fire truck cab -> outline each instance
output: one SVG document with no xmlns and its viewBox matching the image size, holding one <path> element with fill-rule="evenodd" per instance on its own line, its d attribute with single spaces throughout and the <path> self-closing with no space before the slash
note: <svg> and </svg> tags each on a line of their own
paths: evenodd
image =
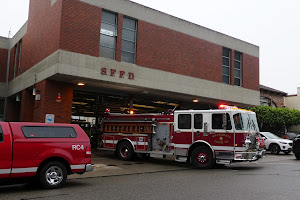
<svg viewBox="0 0 300 200">
<path fill-rule="evenodd" d="M 220 107 L 224 109 L 206 110 L 180 110 L 168 115 L 156 114 L 146 114 L 142 115 L 138 114 L 111 114 L 102 122 L 102 149 L 116 151 L 120 159 L 127 160 L 132 159 L 135 153 L 146 155 L 150 155 L 150 157 L 165 157 L 168 155 L 174 155 L 179 162 L 191 162 L 196 168 L 209 168 L 213 167 L 215 163 L 226 164 L 239 161 L 253 161 L 257 160 L 265 155 L 265 150 L 260 148 L 259 141 L 259 132 L 255 112 L 244 110 L 233 107 Z"/>
</svg>

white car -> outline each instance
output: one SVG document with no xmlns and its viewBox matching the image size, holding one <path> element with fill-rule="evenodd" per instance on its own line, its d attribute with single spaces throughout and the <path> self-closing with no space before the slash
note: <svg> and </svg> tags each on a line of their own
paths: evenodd
<svg viewBox="0 0 300 200">
<path fill-rule="evenodd" d="M 281 150 L 282 151 L 286 154 L 288 154 L 292 151 L 293 141 L 286 139 L 284 139 L 280 138 L 272 133 L 268 132 L 260 132 L 260 134 L 263 139 L 267 150 L 270 150 L 272 154 L 279 154 Z"/>
</svg>

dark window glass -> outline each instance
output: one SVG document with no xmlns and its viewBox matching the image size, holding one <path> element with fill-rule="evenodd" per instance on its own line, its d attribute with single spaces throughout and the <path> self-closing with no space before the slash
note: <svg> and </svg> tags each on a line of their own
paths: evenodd
<svg viewBox="0 0 300 200">
<path fill-rule="evenodd" d="M 123 20 L 122 39 L 122 53 L 121 60 L 122 62 L 135 63 L 136 45 L 136 20 L 131 19 L 124 17 Z"/>
<path fill-rule="evenodd" d="M 125 41 L 126 40 L 132 41 L 136 41 L 136 38 L 135 31 L 124 29 L 123 28 L 122 37 Z"/>
<path fill-rule="evenodd" d="M 229 74 L 229 68 L 227 67 L 223 67 L 223 74 Z"/>
<path fill-rule="evenodd" d="M 224 47 L 223 49 L 222 64 L 223 68 L 222 66 L 222 82 L 228 84 L 230 84 L 230 54 L 231 50 L 227 48 Z"/>
<path fill-rule="evenodd" d="M 133 42 L 131 42 L 123 40 L 122 43 L 122 47 L 123 51 L 131 52 L 134 53 L 135 51 L 135 43 Z"/>
<path fill-rule="evenodd" d="M 115 47 L 115 38 L 113 37 L 108 36 L 103 34 L 101 34 L 100 39 L 100 46 L 105 47 L 111 48 L 114 49 Z"/>
<path fill-rule="evenodd" d="M 4 99 L 0 99 L 0 115 L 4 115 L 4 104 L 5 100 Z"/>
<path fill-rule="evenodd" d="M 240 69 L 241 67 L 241 63 L 238 61 L 233 62 L 235 63 L 234 67 L 235 65 L 235 69 Z"/>
<path fill-rule="evenodd" d="M 122 61 L 125 62 L 130 63 L 134 63 L 135 55 L 134 53 L 124 52 L 122 52 Z"/>
<path fill-rule="evenodd" d="M 238 78 L 234 78 L 234 85 L 238 86 L 242 85 L 240 83 L 240 79 Z"/>
<path fill-rule="evenodd" d="M 116 24 L 116 15 L 112 13 L 104 11 L 102 11 L 101 21 L 104 22 L 106 22 L 112 24 Z"/>
<path fill-rule="evenodd" d="M 2 127 L 0 125 L 0 142 L 3 142 L 4 141 L 4 137 Z"/>
<path fill-rule="evenodd" d="M 103 47 L 100 46 L 100 56 L 103 57 L 107 58 L 114 59 L 115 51 L 114 49 Z"/>
<path fill-rule="evenodd" d="M 75 131 L 73 127 L 68 127 L 50 126 L 23 126 L 22 128 L 23 134 L 24 132 L 25 137 L 30 138 L 75 138 L 77 137 L 77 133 Z"/>
<path fill-rule="evenodd" d="M 240 86 L 243 84 L 241 83 L 242 77 L 242 53 L 238 52 L 235 52 L 234 59 L 234 85 Z"/>
<path fill-rule="evenodd" d="M 191 114 L 179 114 L 178 117 L 178 128 L 181 129 L 191 129 Z"/>
<path fill-rule="evenodd" d="M 223 129 L 223 118 L 225 114 L 225 113 L 221 114 L 212 114 L 212 129 Z M 227 130 L 231 130 L 232 128 L 230 117 L 228 113 L 226 113 L 227 124 L 226 129 Z"/>
<path fill-rule="evenodd" d="M 223 65 L 228 66 L 229 66 L 229 58 L 225 57 L 223 57 Z"/>
<path fill-rule="evenodd" d="M 241 115 L 239 112 L 238 114 L 234 114 L 233 116 L 235 128 L 237 130 L 244 130 L 243 122 L 241 116 Z"/>
<path fill-rule="evenodd" d="M 195 114 L 194 117 L 194 128 L 197 129 L 202 129 L 203 125 L 203 115 L 201 114 Z"/>
<path fill-rule="evenodd" d="M 234 75 L 236 78 L 240 78 L 241 76 L 240 70 L 235 69 L 234 71 Z"/>
<path fill-rule="evenodd" d="M 229 76 L 227 76 L 223 75 L 222 79 L 223 83 L 229 84 Z"/>
<path fill-rule="evenodd" d="M 124 17 L 123 20 L 123 27 L 128 29 L 135 30 L 136 30 L 136 21 L 135 20 Z"/>
<path fill-rule="evenodd" d="M 101 25 L 100 44 L 99 56 L 102 57 L 113 59 L 115 59 L 116 40 L 117 32 L 117 17 L 115 14 L 104 11 L 102 11 Z"/>
<path fill-rule="evenodd" d="M 226 48 L 223 48 L 223 56 L 226 57 L 230 57 L 230 49 Z"/>
</svg>

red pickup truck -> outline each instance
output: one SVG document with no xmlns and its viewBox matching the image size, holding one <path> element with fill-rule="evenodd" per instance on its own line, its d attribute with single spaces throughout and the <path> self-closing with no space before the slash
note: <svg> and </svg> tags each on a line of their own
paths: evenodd
<svg viewBox="0 0 300 200">
<path fill-rule="evenodd" d="M 22 178 L 34 178 L 38 180 L 43 187 L 52 189 L 61 187 L 65 182 L 67 178 L 67 175 L 75 173 L 81 174 L 89 171 L 93 171 L 94 166 L 91 162 L 91 151 L 90 140 L 86 134 L 78 125 L 72 124 L 49 124 L 37 123 L 9 122 L 0 122 L 0 181 L 2 180 Z"/>
</svg>

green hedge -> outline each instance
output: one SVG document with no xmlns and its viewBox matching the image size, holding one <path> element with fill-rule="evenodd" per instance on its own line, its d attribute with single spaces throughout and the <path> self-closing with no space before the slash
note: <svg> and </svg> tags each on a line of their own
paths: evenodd
<svg viewBox="0 0 300 200">
<path fill-rule="evenodd" d="M 248 109 L 253 111 L 256 113 L 257 119 L 260 129 L 260 131 L 268 131 L 276 133 L 276 134 L 283 133 L 286 127 L 287 130 L 292 126 L 300 125 L 300 111 L 298 110 L 286 108 L 274 108 L 266 106 L 255 106 L 257 107 L 248 108 Z"/>
</svg>

